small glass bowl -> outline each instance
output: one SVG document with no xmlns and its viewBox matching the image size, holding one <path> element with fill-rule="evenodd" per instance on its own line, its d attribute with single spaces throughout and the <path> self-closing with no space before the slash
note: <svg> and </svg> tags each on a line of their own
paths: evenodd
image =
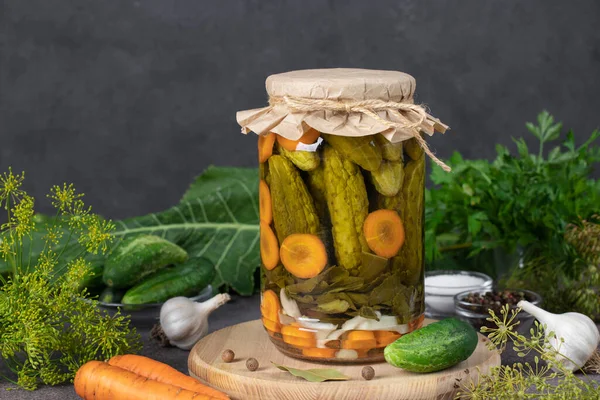
<svg viewBox="0 0 600 400">
<path fill-rule="evenodd" d="M 465 291 L 486 290 L 492 289 L 493 279 L 487 275 L 479 272 L 450 270 L 437 270 L 435 271 L 427 271 L 425 274 L 425 304 L 426 308 L 425 313 L 426 317 L 438 319 L 455 315 L 454 296 L 457 294 Z M 442 276 L 444 275 L 450 275 L 462 277 L 472 277 L 481 278 L 481 284 L 460 286 L 436 285 L 427 285 L 427 277 Z"/>
<path fill-rule="evenodd" d="M 160 314 L 160 310 L 164 302 L 160 303 L 144 304 L 135 305 L 116 303 L 106 303 L 98 301 L 98 306 L 113 316 L 119 309 L 123 315 L 130 315 L 132 324 L 137 327 L 150 327 L 159 321 Z M 191 301 L 202 302 L 209 299 L 212 294 L 212 286 L 210 284 L 195 296 L 189 298 Z"/>
<path fill-rule="evenodd" d="M 454 296 L 455 314 L 462 320 L 469 323 L 479 331 L 484 326 L 494 328 L 494 324 L 486 319 L 490 317 L 489 310 L 489 305 L 476 304 L 467 301 L 466 298 L 470 293 L 477 293 L 483 295 L 491 291 L 488 288 L 481 290 L 468 290 L 460 293 Z M 517 332 L 524 334 L 528 333 L 532 325 L 534 318 L 528 313 L 522 312 L 517 315 L 515 321 L 521 321 L 517 327 Z M 537 306 L 541 305 L 542 299 L 540 295 L 532 291 L 519 289 L 504 289 L 513 292 L 518 292 L 523 293 L 524 299 Z M 502 306 L 492 307 L 496 315 L 500 316 L 500 309 Z M 509 307 L 509 310 L 516 309 L 518 305 L 514 304 Z"/>
</svg>

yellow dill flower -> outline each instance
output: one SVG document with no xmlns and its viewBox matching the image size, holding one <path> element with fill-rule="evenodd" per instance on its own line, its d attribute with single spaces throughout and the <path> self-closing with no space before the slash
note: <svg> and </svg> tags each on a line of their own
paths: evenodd
<svg viewBox="0 0 600 400">
<path fill-rule="evenodd" d="M 115 225 L 109 220 L 102 220 L 97 215 L 87 216 L 87 229 L 79 238 L 79 242 L 89 253 L 96 254 L 100 251 L 104 253 L 108 248 L 108 244 L 112 242 L 114 238 L 113 234 L 111 232 L 115 229 Z"/>
<path fill-rule="evenodd" d="M 53 273 L 54 269 L 58 264 L 59 260 L 58 259 L 58 254 L 50 249 L 46 249 L 39 256 L 37 264 L 36 269 L 42 276 L 46 277 Z"/>
<path fill-rule="evenodd" d="M 88 273 L 91 267 L 90 263 L 86 261 L 82 256 L 76 259 L 71 261 L 67 265 L 67 270 L 63 277 L 63 287 L 69 287 L 75 289 L 79 287 L 80 283 L 83 279 Z"/>
<path fill-rule="evenodd" d="M 67 185 L 65 182 L 62 187 L 55 185 L 51 188 L 50 193 L 47 197 L 49 197 L 52 201 L 52 205 L 62 213 L 65 214 L 70 213 L 73 207 L 74 202 L 84 196 L 81 194 L 77 194 L 75 188 L 73 184 Z"/>
<path fill-rule="evenodd" d="M 11 218 L 11 223 L 17 238 L 21 239 L 32 231 L 34 227 L 34 223 L 33 219 L 34 213 L 34 199 L 24 193 L 23 197 L 12 209 L 13 214 Z"/>
<path fill-rule="evenodd" d="M 63 231 L 60 227 L 56 226 L 48 226 L 47 224 L 46 229 L 46 233 L 43 237 L 43 240 L 47 243 L 53 245 L 58 245 L 60 241 L 60 240 L 63 236 Z"/>
<path fill-rule="evenodd" d="M 4 236 L 0 238 L 0 255 L 4 261 L 7 261 L 8 259 L 16 254 L 14 250 L 14 239 L 13 237 L 8 235 L 4 235 Z"/>
<path fill-rule="evenodd" d="M 481 328 L 481 332 L 488 334 L 489 341 L 486 346 L 491 350 L 495 350 L 497 346 L 501 352 L 503 351 L 508 341 L 519 336 L 516 330 L 517 325 L 519 325 L 520 321 L 515 320 L 517 315 L 521 310 L 520 308 L 509 310 L 509 305 L 507 304 L 501 308 L 501 317 L 496 315 L 493 310 L 489 310 L 490 315 L 491 316 L 485 319 L 495 324 L 496 328 L 484 327 Z"/>
<path fill-rule="evenodd" d="M 9 208 L 10 201 L 16 202 L 21 196 L 25 194 L 20 188 L 25 177 L 25 173 L 23 172 L 20 174 L 14 175 L 10 166 L 9 170 L 0 175 L 0 204 L 4 203 L 4 208 L 7 209 Z"/>
<path fill-rule="evenodd" d="M 88 222 L 88 218 L 90 215 L 91 207 L 86 207 L 83 201 L 78 199 L 73 201 L 68 211 L 69 215 L 68 222 L 69 227 L 73 229 L 82 229 Z"/>
</svg>

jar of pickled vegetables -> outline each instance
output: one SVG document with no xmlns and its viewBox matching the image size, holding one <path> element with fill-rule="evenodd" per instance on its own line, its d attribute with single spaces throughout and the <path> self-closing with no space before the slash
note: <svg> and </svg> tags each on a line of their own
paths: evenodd
<svg viewBox="0 0 600 400">
<path fill-rule="evenodd" d="M 401 72 L 352 69 L 325 69 L 288 72 L 267 77 L 266 88 L 271 101 L 269 107 L 238 112 L 237 119 L 244 133 L 252 131 L 258 134 L 259 190 L 261 273 L 261 311 L 264 328 L 278 349 L 289 356 L 323 362 L 370 362 L 383 360 L 383 350 L 385 346 L 422 325 L 424 308 L 424 257 L 423 236 L 425 163 L 426 153 L 440 163 L 429 150 L 422 135 L 445 131 L 447 127 L 413 102 L 415 78 Z"/>
</svg>

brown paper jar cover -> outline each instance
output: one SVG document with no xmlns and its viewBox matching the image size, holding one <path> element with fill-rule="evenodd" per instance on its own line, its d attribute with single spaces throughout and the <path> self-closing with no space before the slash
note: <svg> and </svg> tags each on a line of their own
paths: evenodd
<svg viewBox="0 0 600 400">
<path fill-rule="evenodd" d="M 322 99 L 343 102 L 352 102 L 370 100 L 410 104 L 414 104 L 414 96 L 416 83 L 413 77 L 403 72 L 359 69 L 335 68 L 337 69 L 319 69 L 292 71 L 269 76 L 266 81 L 266 89 L 270 98 L 282 98 L 287 97 L 318 100 Z M 420 131 L 431 135 L 436 131 L 444 133 L 448 127 L 429 114 L 418 129 L 407 129 L 400 126 L 390 126 L 360 112 L 338 112 L 326 110 L 319 110 L 307 112 L 295 112 L 283 104 L 275 104 L 267 107 L 237 112 L 237 122 L 241 125 L 243 133 L 253 132 L 262 135 L 273 132 L 292 140 L 297 140 L 312 127 L 320 132 L 343 136 L 364 136 L 380 133 L 393 143 L 410 139 Z M 398 123 L 415 121 L 418 117 L 414 112 L 400 111 L 399 115 L 388 110 L 381 110 L 376 113 L 383 120 Z"/>
</svg>

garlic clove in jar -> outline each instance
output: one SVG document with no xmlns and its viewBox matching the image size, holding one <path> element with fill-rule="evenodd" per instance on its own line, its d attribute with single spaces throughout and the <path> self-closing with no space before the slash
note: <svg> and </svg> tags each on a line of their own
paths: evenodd
<svg viewBox="0 0 600 400">
<path fill-rule="evenodd" d="M 280 291 L 280 301 L 283 309 L 286 314 L 291 317 L 296 319 L 301 317 L 301 313 L 297 304 L 295 300 L 289 298 L 286 294 L 283 287 Z"/>
</svg>

